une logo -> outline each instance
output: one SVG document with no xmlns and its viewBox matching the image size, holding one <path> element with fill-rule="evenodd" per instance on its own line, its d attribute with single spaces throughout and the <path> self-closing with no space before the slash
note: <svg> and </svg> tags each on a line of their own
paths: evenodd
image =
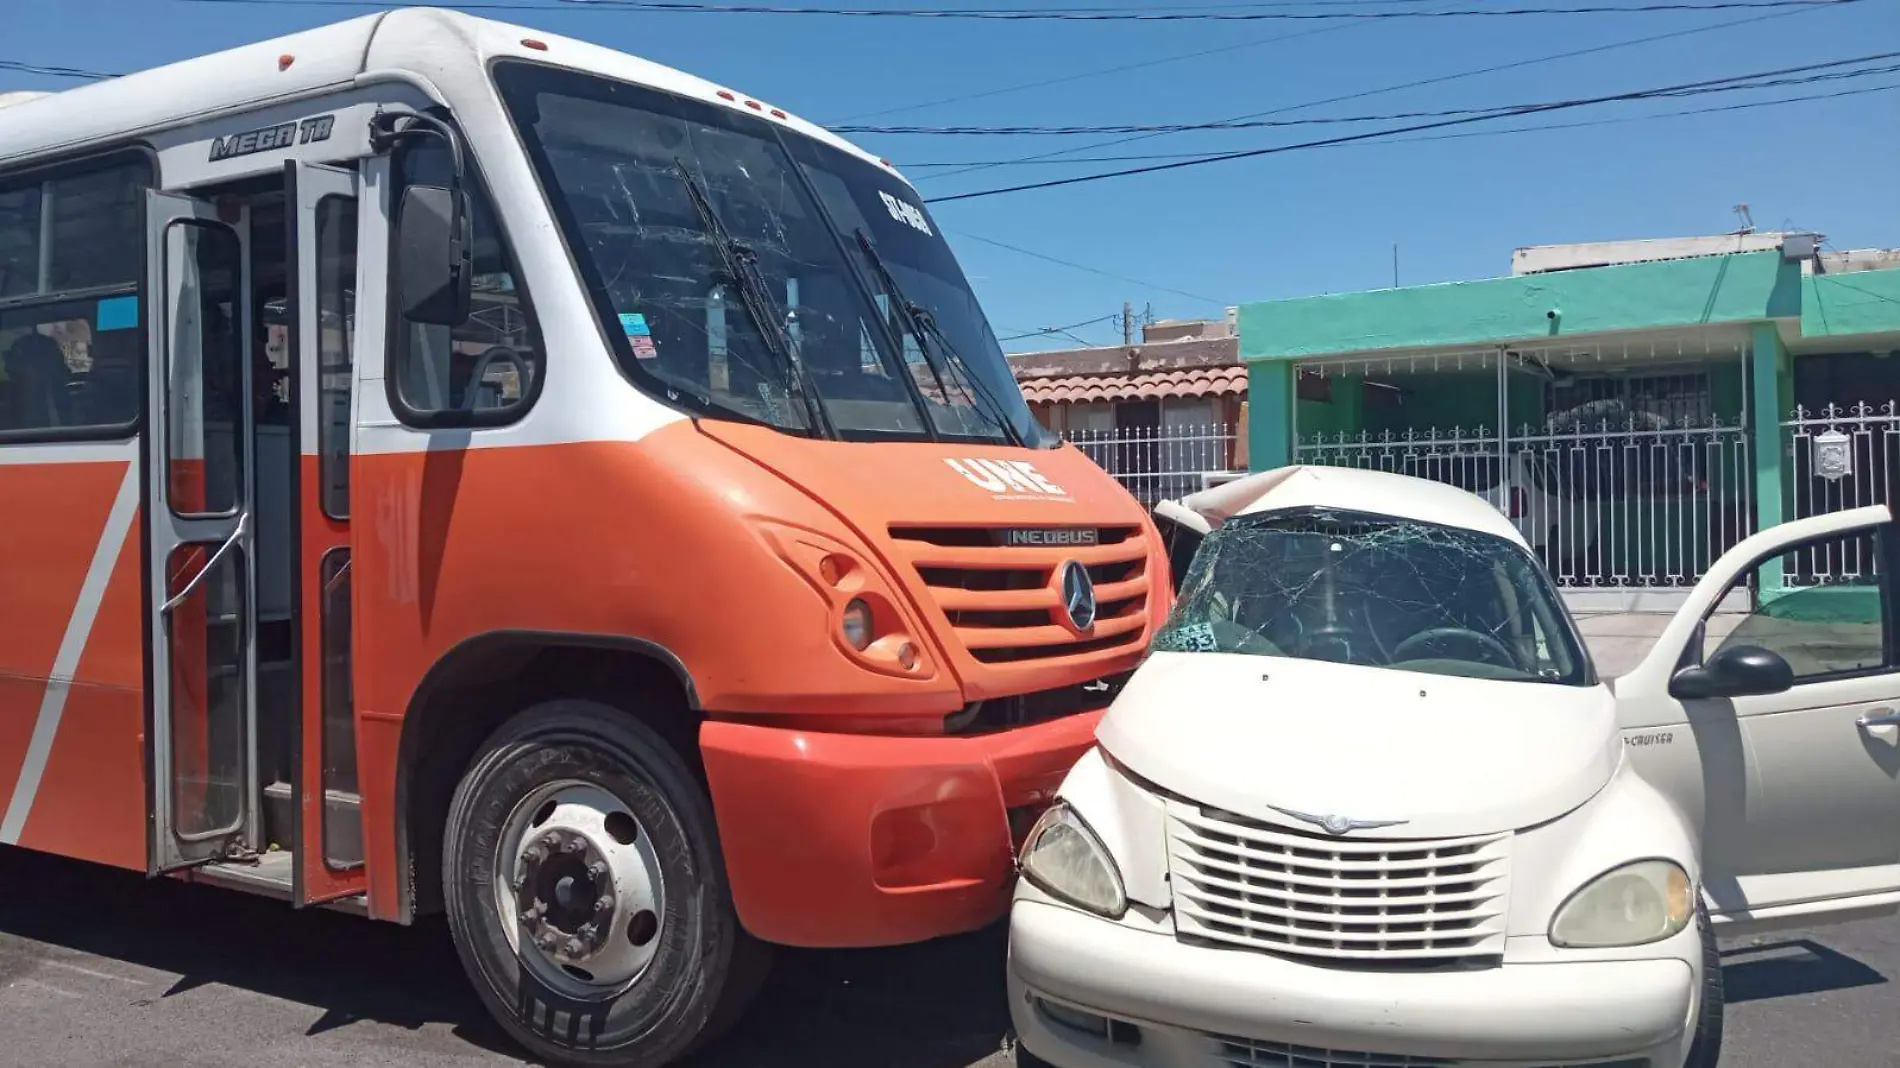
<svg viewBox="0 0 1900 1068">
<path fill-rule="evenodd" d="M 918 208 L 887 193 L 880 191 L 879 195 L 892 218 L 916 229 L 927 236 L 932 235 L 932 231 L 922 213 Z"/>
<path fill-rule="evenodd" d="M 1020 494 L 1056 497 L 1067 497 L 1067 491 L 1051 481 L 1027 461 L 1008 461 L 971 458 L 959 459 L 946 459 L 945 463 L 976 486 L 995 494 Z"/>
</svg>

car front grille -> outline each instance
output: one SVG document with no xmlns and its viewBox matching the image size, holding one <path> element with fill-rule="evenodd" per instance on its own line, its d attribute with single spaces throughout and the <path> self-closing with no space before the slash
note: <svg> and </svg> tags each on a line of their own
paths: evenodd
<svg viewBox="0 0 1900 1068">
<path fill-rule="evenodd" d="M 1335 1050 L 1225 1036 L 1213 1036 L 1218 1044 L 1221 1063 L 1238 1068 L 1442 1068 L 1460 1063 L 1441 1058 Z"/>
<path fill-rule="evenodd" d="M 1169 859 L 1177 937 L 1250 948 L 1286 957 L 1337 963 L 1372 962 L 1395 966 L 1426 967 L 1502 957 L 1510 874 L 1510 835 L 1506 833 L 1451 839 L 1398 840 L 1322 835 L 1266 824 L 1180 802 L 1169 803 Z"/>
<path fill-rule="evenodd" d="M 1007 546 L 1003 528 L 893 526 L 890 532 L 899 554 L 915 571 L 946 618 L 957 642 L 978 662 L 993 665 L 1040 663 L 1097 652 L 1138 648 L 1146 639 L 1151 578 L 1147 567 L 1150 545 L 1140 526 L 1064 528 L 1095 536 L 1096 545 Z M 1061 568 L 1071 560 L 1086 567 L 1094 587 L 1097 608 L 1092 627 L 1079 630 L 1068 625 L 1061 590 Z"/>
<path fill-rule="evenodd" d="M 1209 1035 L 1217 1046 L 1219 1063 L 1226 1068 L 1483 1068 L 1483 1062 L 1410 1055 L 1336 1050 L 1221 1035 Z M 1570 1063 L 1544 1065 L 1539 1068 L 1651 1068 L 1651 1063 L 1646 1057 L 1574 1064 Z"/>
</svg>

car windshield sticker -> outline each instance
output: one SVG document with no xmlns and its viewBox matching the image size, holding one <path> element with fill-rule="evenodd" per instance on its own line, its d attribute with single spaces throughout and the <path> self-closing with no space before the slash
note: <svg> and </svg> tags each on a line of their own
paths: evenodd
<svg viewBox="0 0 1900 1068">
<path fill-rule="evenodd" d="M 1181 625 L 1172 633 L 1169 648 L 1173 651 L 1202 652 L 1219 652 L 1220 648 L 1211 624 L 1206 622 L 1195 622 Z"/>
</svg>

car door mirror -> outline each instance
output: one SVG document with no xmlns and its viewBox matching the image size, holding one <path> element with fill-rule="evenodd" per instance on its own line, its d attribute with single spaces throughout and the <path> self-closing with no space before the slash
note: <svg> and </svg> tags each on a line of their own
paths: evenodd
<svg viewBox="0 0 1900 1068">
<path fill-rule="evenodd" d="M 1682 668 L 1671 679 L 1669 690 L 1671 696 L 1682 699 L 1725 698 L 1765 695 L 1784 692 L 1794 685 L 1794 671 L 1786 659 L 1773 651 L 1756 646 L 1735 646 L 1720 650 L 1704 664 Z"/>
<path fill-rule="evenodd" d="M 470 208 L 467 194 L 458 188 L 417 184 L 404 189 L 396 226 L 397 291 L 403 316 L 412 323 L 453 327 L 463 324 L 469 318 L 472 292 L 472 243 L 470 239 Z"/>
</svg>

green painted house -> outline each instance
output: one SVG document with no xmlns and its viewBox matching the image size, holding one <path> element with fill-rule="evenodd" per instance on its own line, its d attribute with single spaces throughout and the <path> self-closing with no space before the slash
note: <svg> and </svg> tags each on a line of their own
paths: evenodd
<svg viewBox="0 0 1900 1068">
<path fill-rule="evenodd" d="M 1707 238 L 1522 249 L 1509 277 L 1244 304 L 1237 311 L 1240 352 L 1249 374 L 1249 455 L 1256 470 L 1294 462 L 1382 468 L 1450 481 L 1485 495 L 1510 513 L 1562 585 L 1631 602 L 1692 583 L 1718 553 L 1761 526 L 1846 506 L 1900 499 L 1900 252 L 1821 252 L 1816 235 L 1743 233 Z M 1794 586 L 1850 581 L 1871 569 L 1871 550 L 1787 562 L 1785 581 Z"/>
</svg>

